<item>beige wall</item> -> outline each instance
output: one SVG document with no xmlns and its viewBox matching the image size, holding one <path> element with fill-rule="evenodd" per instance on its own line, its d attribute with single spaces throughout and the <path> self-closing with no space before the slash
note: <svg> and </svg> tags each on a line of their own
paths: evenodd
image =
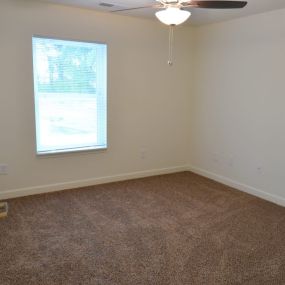
<svg viewBox="0 0 285 285">
<path fill-rule="evenodd" d="M 2 0 L 0 4 L 0 74 L 1 82 L 0 105 L 0 163 L 8 163 L 9 174 L 0 176 L 0 198 L 29 194 L 146 175 L 189 169 L 262 197 L 285 204 L 284 178 L 285 160 L 285 111 L 284 81 L 285 67 L 285 10 L 281 10 L 222 23 L 193 28 L 179 26 L 175 32 L 175 64 L 171 69 L 166 65 L 167 58 L 168 34 L 167 27 L 155 21 L 94 12 L 82 9 L 46 4 L 38 1 Z M 35 155 L 35 135 L 34 120 L 31 39 L 33 34 L 70 39 L 107 42 L 109 51 L 108 62 L 108 150 L 40 158 Z M 145 158 L 141 159 L 141 150 L 145 150 Z"/>
<path fill-rule="evenodd" d="M 277 201 L 281 199 L 285 206 L 285 192 L 284 188 L 285 168 L 285 79 L 285 9 L 273 12 L 267 13 L 222 23 L 199 27 L 195 31 L 195 89 L 192 94 L 191 125 L 191 163 L 196 171 L 232 185 L 256 194 Z"/>
<path fill-rule="evenodd" d="M 135 172 L 134 176 L 147 175 L 179 169 L 188 163 L 187 155 L 189 135 L 188 128 L 188 113 L 191 72 L 191 29 L 180 27 L 175 31 L 175 65 L 171 68 L 167 67 L 168 32 L 167 27 L 155 21 L 94 12 L 82 9 L 54 5 L 32 1 L 1 0 L 0 7 L 0 63 L 1 92 L 0 97 L 0 128 L 1 132 L 0 149 L 0 163 L 7 163 L 9 167 L 9 174 L 0 176 L 0 194 L 5 197 L 95 183 L 97 178 L 101 182 L 132 176 L 125 176 Z M 33 34 L 61 38 L 104 42 L 108 44 L 108 150 L 55 156 L 41 159 L 35 155 L 35 135 L 33 101 L 32 55 L 31 42 Z M 141 159 L 140 150 L 145 149 L 145 158 Z"/>
</svg>

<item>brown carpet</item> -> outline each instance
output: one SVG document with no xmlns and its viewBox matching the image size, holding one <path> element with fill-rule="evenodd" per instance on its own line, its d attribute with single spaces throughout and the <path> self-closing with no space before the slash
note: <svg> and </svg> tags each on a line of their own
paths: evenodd
<svg viewBox="0 0 285 285">
<path fill-rule="evenodd" d="M 285 284 L 285 208 L 273 204 L 235 190 L 189 172 L 159 176 L 54 193 L 10 200 L 9 218 L 0 220 L 0 284 L 40 285 L 83 284 L 105 285 L 188 284 L 274 284 Z"/>
</svg>

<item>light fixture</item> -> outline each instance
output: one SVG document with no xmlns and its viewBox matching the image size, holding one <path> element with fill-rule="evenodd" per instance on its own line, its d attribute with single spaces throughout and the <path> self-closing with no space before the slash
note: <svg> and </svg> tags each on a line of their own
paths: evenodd
<svg viewBox="0 0 285 285">
<path fill-rule="evenodd" d="M 165 9 L 157 12 L 155 14 L 158 19 L 163 23 L 167 25 L 177 25 L 181 24 L 187 20 L 190 16 L 191 14 L 189 11 L 183 10 L 177 7 L 172 7 L 170 6 Z"/>
</svg>

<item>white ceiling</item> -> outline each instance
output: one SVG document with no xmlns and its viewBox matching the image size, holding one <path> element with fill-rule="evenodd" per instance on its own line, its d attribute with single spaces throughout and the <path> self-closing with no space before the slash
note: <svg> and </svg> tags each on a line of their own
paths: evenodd
<svg viewBox="0 0 285 285">
<path fill-rule="evenodd" d="M 248 3 L 246 7 L 242 9 L 226 10 L 202 9 L 190 9 L 192 15 L 186 24 L 199 25 L 206 24 L 223 21 L 246 16 L 284 8 L 285 8 L 285 0 L 248 0 Z M 158 3 L 154 0 L 43 0 L 45 1 L 60 4 L 69 5 L 102 11 L 109 12 L 115 9 L 125 8 L 129 8 L 141 6 L 146 6 Z M 150 18 L 154 16 L 156 9 L 146 8 L 148 9 L 144 9 L 122 12 L 117 12 L 118 14 L 142 17 L 146 17 Z M 103 7 L 98 4 L 103 3 L 101 2 L 116 5 L 111 8 L 107 7 Z"/>
</svg>

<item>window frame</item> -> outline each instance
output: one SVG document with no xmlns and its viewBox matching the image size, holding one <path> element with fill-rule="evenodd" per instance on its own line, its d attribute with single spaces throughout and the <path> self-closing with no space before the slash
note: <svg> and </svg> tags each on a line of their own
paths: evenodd
<svg viewBox="0 0 285 285">
<path fill-rule="evenodd" d="M 33 89 L 34 115 L 35 147 L 36 151 L 36 155 L 40 157 L 53 156 L 79 153 L 83 152 L 104 151 L 108 149 L 108 44 L 105 42 L 91 41 L 87 40 L 83 40 L 60 37 L 55 37 L 45 36 L 36 34 L 32 34 L 32 67 Z M 37 92 L 36 88 L 37 84 L 35 77 L 36 70 L 35 67 L 36 63 L 34 59 L 34 47 L 33 42 L 34 38 L 40 39 L 64 41 L 75 42 L 79 44 L 82 43 L 104 45 L 106 50 L 106 55 L 104 72 L 105 82 L 105 99 L 104 97 L 105 102 L 104 123 L 105 129 L 104 134 L 105 132 L 105 143 L 102 147 L 97 145 L 80 147 L 66 148 L 56 150 L 46 151 L 39 151 L 38 148 L 39 134 L 40 134 L 38 130 L 39 126 L 38 120 L 39 114 L 38 115 L 39 110 L 35 107 L 39 105 L 35 102 L 39 99 L 36 97 Z"/>
</svg>

